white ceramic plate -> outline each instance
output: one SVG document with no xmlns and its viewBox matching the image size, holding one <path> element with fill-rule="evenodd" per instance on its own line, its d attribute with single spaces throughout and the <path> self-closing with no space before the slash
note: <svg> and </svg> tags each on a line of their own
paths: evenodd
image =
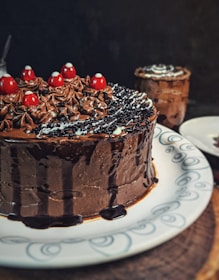
<svg viewBox="0 0 219 280">
<path fill-rule="evenodd" d="M 127 209 L 128 213 L 125 217 L 112 221 L 98 219 L 76 226 L 64 228 L 52 228 L 44 230 L 33 229 L 26 227 L 20 222 L 10 221 L 6 218 L 0 218 L 0 265 L 22 267 L 47 268 L 70 267 L 101 263 L 126 257 L 152 248 L 174 237 L 190 225 L 199 217 L 206 207 L 211 197 L 213 186 L 213 179 L 211 169 L 203 154 L 182 136 L 163 126 L 156 125 L 153 144 L 153 154 L 156 167 L 158 171 L 159 183 L 148 195 L 137 204 Z"/>
<path fill-rule="evenodd" d="M 186 138 L 200 149 L 203 151 L 215 156 L 219 157 L 219 147 L 216 147 L 216 142 L 213 138 L 219 137 L 219 116 L 207 116 L 205 117 L 200 117 L 189 120 L 183 123 L 179 128 L 179 132 Z"/>
</svg>

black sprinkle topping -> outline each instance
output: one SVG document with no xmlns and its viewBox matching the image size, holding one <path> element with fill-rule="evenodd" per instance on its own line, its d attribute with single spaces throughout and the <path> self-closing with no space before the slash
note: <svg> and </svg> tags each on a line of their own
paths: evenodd
<svg viewBox="0 0 219 280">
<path fill-rule="evenodd" d="M 108 99 L 106 103 L 107 103 L 107 110 L 108 114 L 103 118 L 97 119 L 94 117 L 85 120 L 81 120 L 70 122 L 65 118 L 61 119 L 57 122 L 52 122 L 44 124 L 41 124 L 36 128 L 32 131 L 40 138 L 42 134 L 48 137 L 67 137 L 71 139 L 76 136 L 101 134 L 107 134 L 109 137 L 122 131 L 129 133 L 139 131 L 139 133 L 142 129 L 142 124 L 144 124 L 144 127 L 148 125 L 148 118 L 154 114 L 153 106 L 151 105 L 150 101 L 145 93 L 141 93 L 134 90 L 123 87 L 116 84 L 110 84 L 113 90 L 113 99 Z"/>
</svg>

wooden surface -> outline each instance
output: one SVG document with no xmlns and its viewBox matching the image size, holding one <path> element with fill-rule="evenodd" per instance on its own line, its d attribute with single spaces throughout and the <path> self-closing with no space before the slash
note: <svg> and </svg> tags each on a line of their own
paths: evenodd
<svg viewBox="0 0 219 280">
<path fill-rule="evenodd" d="M 218 280 L 219 278 L 219 190 L 215 187 L 214 192 L 211 201 L 211 203 L 213 207 L 213 216 L 215 228 L 214 227 L 214 232 L 212 237 L 213 239 L 213 243 L 211 247 L 211 249 L 207 257 L 205 264 L 197 274 L 197 280 Z"/>
<path fill-rule="evenodd" d="M 6 268 L 0 267 L 0 279 L 9 280 L 23 280 L 28 279 L 37 280 L 42 279 L 46 280 L 48 279 L 59 280 L 63 279 L 67 280 L 72 279 L 86 279 L 95 280 L 99 279 L 103 280 L 114 279 L 132 279 L 175 280 L 190 280 L 194 279 L 199 280 L 214 280 L 219 279 L 219 250 L 219 190 L 214 188 L 213 196 L 207 208 L 197 221 L 191 226 L 176 237 L 169 241 L 151 250 L 126 259 L 109 263 L 81 268 L 63 269 L 41 270 Z"/>
</svg>

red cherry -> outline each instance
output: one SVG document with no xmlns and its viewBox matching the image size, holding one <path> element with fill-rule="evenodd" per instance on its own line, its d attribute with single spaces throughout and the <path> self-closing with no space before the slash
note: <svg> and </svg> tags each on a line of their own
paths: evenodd
<svg viewBox="0 0 219 280">
<path fill-rule="evenodd" d="M 100 73 L 96 73 L 91 79 L 90 83 L 90 87 L 97 90 L 100 90 L 105 88 L 107 84 L 106 81 L 105 77 Z"/>
<path fill-rule="evenodd" d="M 35 73 L 34 72 L 31 66 L 27 65 L 26 65 L 24 69 L 22 70 L 21 77 L 24 81 L 32 81 L 36 79 Z"/>
<path fill-rule="evenodd" d="M 66 63 L 65 66 L 64 64 L 61 70 L 61 72 L 62 76 L 66 79 L 71 79 L 75 77 L 76 75 L 76 70 L 72 63 L 68 63 L 70 62 Z"/>
<path fill-rule="evenodd" d="M 57 87 L 62 86 L 64 85 L 64 81 L 63 76 L 58 72 L 56 71 L 52 73 L 48 81 L 48 84 L 53 87 Z"/>
<path fill-rule="evenodd" d="M 22 104 L 26 106 L 37 106 L 39 104 L 39 100 L 36 94 L 31 91 L 26 91 L 24 96 L 23 97 Z"/>
<path fill-rule="evenodd" d="M 0 80 L 0 93 L 3 94 L 13 94 L 17 92 L 18 90 L 18 86 L 15 80 L 10 74 L 7 73 L 3 75 Z"/>
</svg>

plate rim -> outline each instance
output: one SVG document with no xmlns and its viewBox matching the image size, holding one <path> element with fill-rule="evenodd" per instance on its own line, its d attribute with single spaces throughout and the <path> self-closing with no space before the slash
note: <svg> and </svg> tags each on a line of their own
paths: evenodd
<svg viewBox="0 0 219 280">
<path fill-rule="evenodd" d="M 188 137 L 189 135 L 186 135 L 183 130 L 190 124 L 197 121 L 205 119 L 208 120 L 217 118 L 218 119 L 219 119 L 219 115 L 205 115 L 207 116 L 202 116 L 196 117 L 189 119 L 182 123 L 179 127 L 179 132 L 182 136 L 186 138 L 186 136 Z M 212 148 L 207 147 L 206 149 L 202 147 L 197 144 L 193 143 L 197 148 L 206 153 L 214 156 L 219 157 L 219 151 L 218 154 L 214 153 L 211 149 Z M 191 142 L 193 141 L 191 139 L 186 139 Z"/>
</svg>

